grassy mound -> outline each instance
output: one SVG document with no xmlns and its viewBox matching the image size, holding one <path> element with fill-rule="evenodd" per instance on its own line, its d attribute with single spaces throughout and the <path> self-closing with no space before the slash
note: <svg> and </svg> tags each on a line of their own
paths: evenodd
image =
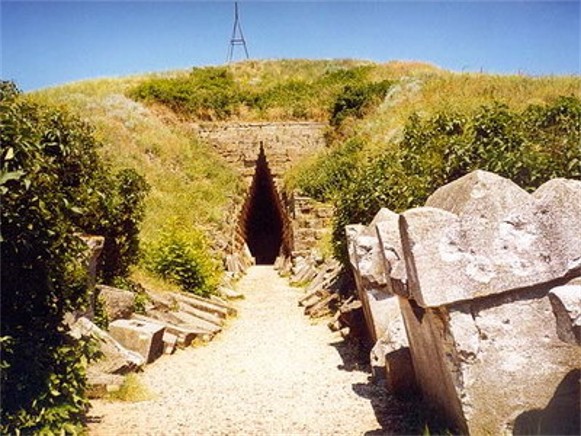
<svg viewBox="0 0 581 436">
<path fill-rule="evenodd" d="M 242 191 L 239 178 L 207 145 L 198 141 L 187 125 L 180 122 L 173 113 L 160 106 L 146 106 L 127 97 L 128 91 L 149 78 L 145 76 L 116 79 L 103 79 L 76 83 L 40 91 L 29 96 L 33 100 L 67 106 L 95 127 L 95 136 L 104 144 L 100 151 L 103 158 L 113 168 L 133 168 L 145 177 L 151 188 L 145 202 L 145 215 L 140 236 L 146 250 L 150 247 L 159 248 L 164 233 L 191 230 L 193 244 L 200 245 L 201 233 L 205 235 L 205 244 L 209 253 L 211 235 L 218 233 L 225 227 L 224 217 L 234 197 L 241 195 Z M 140 280 L 156 284 L 142 269 L 135 271 Z M 155 258 L 160 258 L 159 253 L 146 253 Z M 202 264 L 208 263 L 208 259 L 201 259 Z M 214 273 L 217 268 L 209 268 Z"/>
</svg>

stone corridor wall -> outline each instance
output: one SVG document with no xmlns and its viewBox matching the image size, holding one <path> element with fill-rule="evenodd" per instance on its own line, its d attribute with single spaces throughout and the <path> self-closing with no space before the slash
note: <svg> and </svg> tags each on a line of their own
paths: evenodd
<svg viewBox="0 0 581 436">
<path fill-rule="evenodd" d="M 325 146 L 324 132 L 326 123 L 302 122 L 277 122 L 231 123 L 206 123 L 194 125 L 194 129 L 198 136 L 208 142 L 228 162 L 236 168 L 249 184 L 253 175 L 256 161 L 262 143 L 274 180 L 279 182 L 283 174 L 291 168 L 293 164 L 303 157 L 313 153 Z"/>
<path fill-rule="evenodd" d="M 318 246 L 320 241 L 331 232 L 331 222 L 333 215 L 333 209 L 331 205 L 318 202 L 306 196 L 293 195 L 287 202 L 287 206 L 290 212 L 292 222 L 293 246 L 293 257 L 299 256 L 306 257 Z"/>
<path fill-rule="evenodd" d="M 480 434 L 579 434 L 579 370 L 581 366 L 579 339 L 581 322 L 581 181 L 560 179 L 549 181 L 530 194 L 508 180 L 488 172 L 476 171 L 436 191 L 423 207 L 406 211 L 400 215 L 383 209 L 369 226 L 348 226 L 347 231 L 351 260 L 370 335 L 376 342 L 371 361 L 383 366 L 389 386 L 399 394 L 414 388 L 415 381 L 433 415 L 440 418 L 445 426 L 461 433 Z"/>
<path fill-rule="evenodd" d="M 275 186 L 281 187 L 283 175 L 299 160 L 325 147 L 324 131 L 327 125 L 323 123 L 305 122 L 257 122 L 229 123 L 204 123 L 192 125 L 196 134 L 211 145 L 221 156 L 241 174 L 248 188 L 247 197 L 234 206 L 232 225 L 225 260 L 227 270 L 236 273 L 241 272 L 253 263 L 248 249 L 245 245 L 245 236 L 239 224 L 248 214 L 249 198 L 252 194 L 251 187 L 262 145 L 267 164 Z M 291 246 L 292 256 L 307 256 L 330 229 L 332 214 L 332 207 L 303 196 L 293 195 L 286 197 L 277 189 L 284 211 L 285 221 L 284 238 L 292 240 L 285 246 Z"/>
</svg>

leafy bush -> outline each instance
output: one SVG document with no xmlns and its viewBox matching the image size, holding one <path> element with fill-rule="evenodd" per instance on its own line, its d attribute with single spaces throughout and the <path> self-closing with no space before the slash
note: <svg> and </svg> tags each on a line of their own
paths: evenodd
<svg viewBox="0 0 581 436">
<path fill-rule="evenodd" d="M 190 75 L 171 78 L 154 78 L 144 82 L 131 91 L 130 96 L 136 99 L 164 104 L 176 112 L 198 120 L 223 120 L 241 113 L 251 113 L 261 119 L 327 119 L 331 110 L 335 105 L 336 117 L 361 116 L 383 95 L 389 86 L 387 81 L 375 83 L 370 82 L 367 78 L 372 67 L 359 67 L 331 69 L 313 76 L 303 77 L 282 76 L 266 86 L 244 85 L 235 81 L 231 69 L 214 67 L 194 69 Z M 342 102 L 336 103 L 337 97 L 345 93 L 350 94 Z M 341 110 L 341 103 L 347 106 Z"/>
<path fill-rule="evenodd" d="M 346 262 L 344 226 L 350 223 L 368 223 L 382 206 L 398 212 L 424 204 L 428 196 L 438 188 L 476 169 L 491 171 L 510 179 L 530 192 L 546 181 L 556 177 L 581 178 L 581 100 L 573 97 L 565 97 L 548 106 L 531 106 L 522 112 L 515 112 L 500 104 L 483 107 L 472 116 L 445 111 L 425 120 L 414 114 L 408 121 L 399 149 L 382 155 L 350 173 L 349 183 L 339 184 L 339 191 L 334 194 L 336 210 L 334 224 L 334 240 L 335 254 Z M 317 168 L 320 176 L 312 176 L 302 189 L 323 199 L 331 197 L 334 177 L 342 177 L 343 168 L 321 165 Z M 326 181 L 322 186 L 320 180 Z"/>
<path fill-rule="evenodd" d="M 81 309 L 87 302 L 86 247 L 78 235 L 97 226 L 96 220 L 103 216 L 102 205 L 115 189 L 112 178 L 97 156 L 97 143 L 89 127 L 77 118 L 62 110 L 30 103 L 20 97 L 14 84 L 3 81 L 0 85 L 1 156 L 0 171 L 0 191 L 2 195 L 1 258 L 2 303 L 1 308 L 2 368 L 1 381 L 2 403 L 1 433 L 28 432 L 72 432 L 79 426 L 88 405 L 85 395 L 85 368 L 87 359 L 95 355 L 92 343 L 70 337 L 62 320 L 66 313 Z"/>
<path fill-rule="evenodd" d="M 105 237 L 103 251 L 99 259 L 99 273 L 101 281 L 106 284 L 114 285 L 117 278 L 126 278 L 129 274 L 129 267 L 138 262 L 139 252 L 139 237 L 140 225 L 144 216 L 144 201 L 149 188 L 144 178 L 132 169 L 125 169 L 118 172 L 113 178 L 113 183 L 106 198 L 104 198 L 99 218 L 94 220 L 92 225 L 88 222 L 85 228 L 92 233 L 100 235 Z"/>
<path fill-rule="evenodd" d="M 85 178 L 90 178 L 97 159 L 94 149 L 95 142 L 81 123 L 60 112 L 20 102 L 14 92 L 13 85 L 3 83 L 1 107 L 2 127 L 0 136 L 2 145 L 1 186 L 2 197 L 2 311 L 3 369 L 1 377 L 2 405 L 2 433 L 12 433 L 18 429 L 27 431 L 56 430 L 79 424 L 88 404 L 84 396 L 85 385 L 82 344 L 69 337 L 61 324 L 64 313 L 78 309 L 86 302 L 86 277 L 81 260 L 85 247 L 75 234 L 78 230 L 71 218 L 80 215 L 83 206 L 77 199 Z"/>
<path fill-rule="evenodd" d="M 170 224 L 162 230 L 160 238 L 146 247 L 146 266 L 150 271 L 167 280 L 180 286 L 182 290 L 202 296 L 208 296 L 214 292 L 219 282 L 220 276 L 219 264 L 209 255 L 209 247 L 202 232 L 192 229 L 186 230 L 175 223 Z"/>
<path fill-rule="evenodd" d="M 154 101 L 166 105 L 176 112 L 204 120 L 224 119 L 232 115 L 237 109 L 241 98 L 237 87 L 230 73 L 224 67 L 212 67 L 208 68 L 195 68 L 187 77 L 169 78 L 155 78 L 141 84 L 130 93 L 133 98 L 149 101 Z"/>
<path fill-rule="evenodd" d="M 358 154 L 363 147 L 364 141 L 359 138 L 352 138 L 340 144 L 336 147 L 322 154 L 307 167 L 302 170 L 291 183 L 301 188 L 305 194 L 323 202 L 330 202 L 338 192 L 342 192 L 349 183 L 356 172 L 359 159 Z"/>
<path fill-rule="evenodd" d="M 259 113 L 265 114 L 270 110 L 283 108 L 282 114 L 285 118 L 304 119 L 309 119 L 312 115 L 310 110 L 316 107 L 316 94 L 311 83 L 303 80 L 291 80 L 276 85 L 262 92 L 256 93 L 250 98 L 246 98 L 245 102 L 249 107 L 258 109 Z"/>
<path fill-rule="evenodd" d="M 347 85 L 337 97 L 333 105 L 330 116 L 330 124 L 333 126 L 338 126 L 348 117 L 359 118 L 363 118 L 371 109 L 382 101 L 390 87 L 394 84 L 392 81 L 385 80 L 380 82 L 358 83 L 355 85 Z"/>
</svg>

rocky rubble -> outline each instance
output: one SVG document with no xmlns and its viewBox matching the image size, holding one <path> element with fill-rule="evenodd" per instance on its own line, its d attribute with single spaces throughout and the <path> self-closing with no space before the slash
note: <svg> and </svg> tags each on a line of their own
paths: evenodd
<svg viewBox="0 0 581 436">
<path fill-rule="evenodd" d="M 174 292 L 163 292 L 141 289 L 148 302 L 143 313 L 136 313 L 136 292 L 95 284 L 95 270 L 96 260 L 102 248 L 103 238 L 84 236 L 88 249 L 88 268 L 92 287 L 91 308 L 84 313 L 67 314 L 66 321 L 74 337 L 93 337 L 99 345 L 102 357 L 96 361 L 90 363 L 87 371 L 90 396 L 99 396 L 119 389 L 126 373 L 138 371 L 164 354 L 171 354 L 178 348 L 186 347 L 196 340 L 207 342 L 220 332 L 228 318 L 238 313 L 234 307 L 220 297 L 202 298 L 194 295 Z M 95 306 L 99 302 L 102 306 L 103 316 L 108 322 L 108 332 L 100 328 L 91 321 L 96 313 Z M 241 298 L 242 295 L 222 285 L 219 289 L 220 295 L 230 299 Z"/>
<path fill-rule="evenodd" d="M 406 211 L 399 215 L 382 209 L 370 226 L 348 226 L 346 230 L 351 262 L 369 334 L 376 341 L 371 360 L 377 366 L 384 365 L 388 384 L 395 392 L 404 393 L 418 387 L 427 406 L 444 426 L 461 433 L 484 434 L 525 434 L 536 428 L 554 434 L 579 434 L 579 393 L 581 289 L 577 280 L 581 273 L 581 182 L 561 179 L 551 180 L 530 194 L 508 180 L 488 172 L 475 171 L 437 190 L 426 202 L 426 206 Z M 401 360 L 404 351 L 409 357 Z"/>
</svg>

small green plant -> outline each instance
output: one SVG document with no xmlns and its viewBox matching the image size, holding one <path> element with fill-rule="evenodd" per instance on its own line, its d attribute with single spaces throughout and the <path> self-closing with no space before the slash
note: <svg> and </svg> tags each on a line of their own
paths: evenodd
<svg viewBox="0 0 581 436">
<path fill-rule="evenodd" d="M 182 290 L 204 296 L 214 293 L 219 283 L 220 271 L 218 262 L 211 257 L 209 247 L 203 233 L 194 228 L 186 229 L 173 222 L 168 225 L 162 231 L 159 239 L 149 245 L 147 249 L 145 265 L 149 270 L 161 277 L 180 286 Z"/>
<path fill-rule="evenodd" d="M 133 309 L 135 313 L 141 314 L 145 314 L 147 306 L 150 301 L 148 296 L 146 292 L 142 289 L 135 290 L 135 295 Z"/>
<path fill-rule="evenodd" d="M 106 399 L 128 402 L 138 402 L 151 400 L 155 397 L 154 393 L 146 386 L 137 374 L 130 373 L 126 376 L 119 390 L 107 394 Z"/>
<path fill-rule="evenodd" d="M 106 303 L 104 298 L 99 295 L 95 302 L 93 322 L 99 327 L 104 330 L 107 330 L 109 325 L 110 320 L 106 308 Z"/>
</svg>

